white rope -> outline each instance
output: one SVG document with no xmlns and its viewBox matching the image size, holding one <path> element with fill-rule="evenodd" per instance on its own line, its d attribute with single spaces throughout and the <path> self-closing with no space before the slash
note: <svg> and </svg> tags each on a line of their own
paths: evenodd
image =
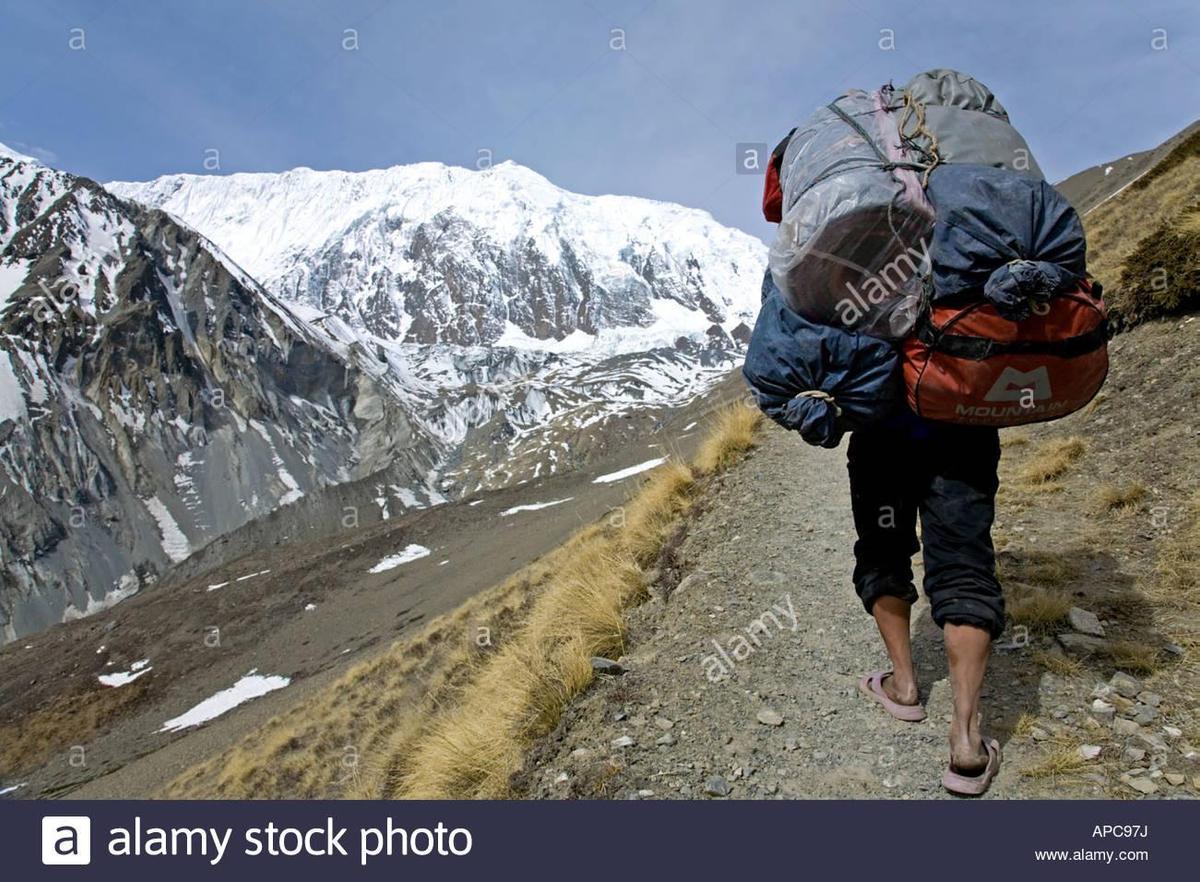
<svg viewBox="0 0 1200 882">
<path fill-rule="evenodd" d="M 835 417 L 840 418 L 842 415 L 842 410 L 832 395 L 822 390 L 807 390 L 797 394 L 794 398 L 811 398 L 826 401 L 833 407 L 835 413 Z"/>
</svg>

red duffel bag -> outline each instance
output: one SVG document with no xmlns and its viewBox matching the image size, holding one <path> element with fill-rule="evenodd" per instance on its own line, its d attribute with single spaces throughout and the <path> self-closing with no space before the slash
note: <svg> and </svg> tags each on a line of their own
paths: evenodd
<svg viewBox="0 0 1200 882">
<path fill-rule="evenodd" d="M 1058 294 L 1039 306 L 1029 318 L 1018 322 L 1006 320 L 987 300 L 953 307 L 933 305 L 902 345 L 902 360 L 909 405 L 918 415 L 936 421 L 970 425 L 1003 427 L 1058 419 L 1081 408 L 1093 398 L 1104 383 L 1108 370 L 1106 309 L 1098 291 L 1085 281 L 1074 291 Z"/>
</svg>

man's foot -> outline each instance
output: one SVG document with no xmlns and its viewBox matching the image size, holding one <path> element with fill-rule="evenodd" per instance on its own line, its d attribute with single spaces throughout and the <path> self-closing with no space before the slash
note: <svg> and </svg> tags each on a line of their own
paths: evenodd
<svg viewBox="0 0 1200 882">
<path fill-rule="evenodd" d="M 951 757 L 951 769 L 966 775 L 978 774 L 986 768 L 989 760 L 989 754 L 979 731 L 981 715 L 977 714 L 967 727 L 956 723 L 952 724 L 949 738 Z"/>
<path fill-rule="evenodd" d="M 910 674 L 906 677 L 901 677 L 894 671 L 884 675 L 880 685 L 884 692 L 891 700 L 903 705 L 917 705 L 919 697 L 914 675 Z"/>
<path fill-rule="evenodd" d="M 955 767 L 952 762 L 943 775 L 942 783 L 946 790 L 957 795 L 970 797 L 979 796 L 986 792 L 999 771 L 1001 760 L 1001 752 L 999 742 L 995 739 L 988 739 L 983 745 L 987 759 L 983 766 L 972 773 Z"/>
<path fill-rule="evenodd" d="M 917 701 L 905 702 L 899 701 L 890 694 L 885 685 L 892 676 L 891 672 L 877 671 L 863 676 L 858 684 L 861 692 L 881 704 L 888 713 L 895 718 L 907 722 L 920 722 L 926 718 L 926 711 Z"/>
</svg>

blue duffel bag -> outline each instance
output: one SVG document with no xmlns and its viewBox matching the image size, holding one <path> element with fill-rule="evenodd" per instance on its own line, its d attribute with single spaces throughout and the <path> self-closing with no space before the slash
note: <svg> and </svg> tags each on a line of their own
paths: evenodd
<svg viewBox="0 0 1200 882">
<path fill-rule="evenodd" d="M 903 398 L 898 356 L 892 345 L 882 339 L 813 323 L 788 308 L 768 273 L 763 285 L 764 300 L 748 347 L 743 372 L 761 410 L 779 425 L 798 432 L 809 444 L 829 448 L 837 447 L 845 432 L 877 422 L 891 414 Z"/>
</svg>

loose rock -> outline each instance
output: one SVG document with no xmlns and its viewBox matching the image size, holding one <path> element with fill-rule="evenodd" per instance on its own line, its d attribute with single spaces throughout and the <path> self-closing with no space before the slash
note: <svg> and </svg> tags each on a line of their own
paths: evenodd
<svg viewBox="0 0 1200 882">
<path fill-rule="evenodd" d="M 596 672 L 602 674 L 617 676 L 624 674 L 626 670 L 621 664 L 613 660 L 601 657 L 591 657 L 591 663 L 592 669 Z"/>
<path fill-rule="evenodd" d="M 1131 720 L 1123 718 L 1113 720 L 1112 727 L 1115 732 L 1120 735 L 1133 735 L 1139 733 L 1139 727 L 1137 723 Z"/>
<path fill-rule="evenodd" d="M 780 726 L 784 723 L 784 718 L 779 712 L 769 708 L 763 708 L 757 714 L 757 718 L 758 722 L 764 725 L 776 727 Z"/>
<path fill-rule="evenodd" d="M 1077 607 L 1072 607 L 1068 613 L 1068 622 L 1074 630 L 1083 634 L 1098 637 L 1105 637 L 1105 632 L 1098 616 L 1090 611 Z"/>
<path fill-rule="evenodd" d="M 1122 779 L 1125 784 L 1134 790 L 1145 795 L 1149 795 L 1157 792 L 1158 788 L 1154 782 L 1145 777 L 1123 777 Z"/>
<path fill-rule="evenodd" d="M 704 791 L 708 796 L 721 797 L 728 796 L 731 791 L 729 783 L 722 776 L 712 776 L 706 782 Z"/>
<path fill-rule="evenodd" d="M 1140 681 L 1125 672 L 1117 672 L 1110 679 L 1109 683 L 1118 694 L 1130 699 L 1136 698 L 1138 694 L 1142 689 L 1142 685 Z"/>
</svg>

